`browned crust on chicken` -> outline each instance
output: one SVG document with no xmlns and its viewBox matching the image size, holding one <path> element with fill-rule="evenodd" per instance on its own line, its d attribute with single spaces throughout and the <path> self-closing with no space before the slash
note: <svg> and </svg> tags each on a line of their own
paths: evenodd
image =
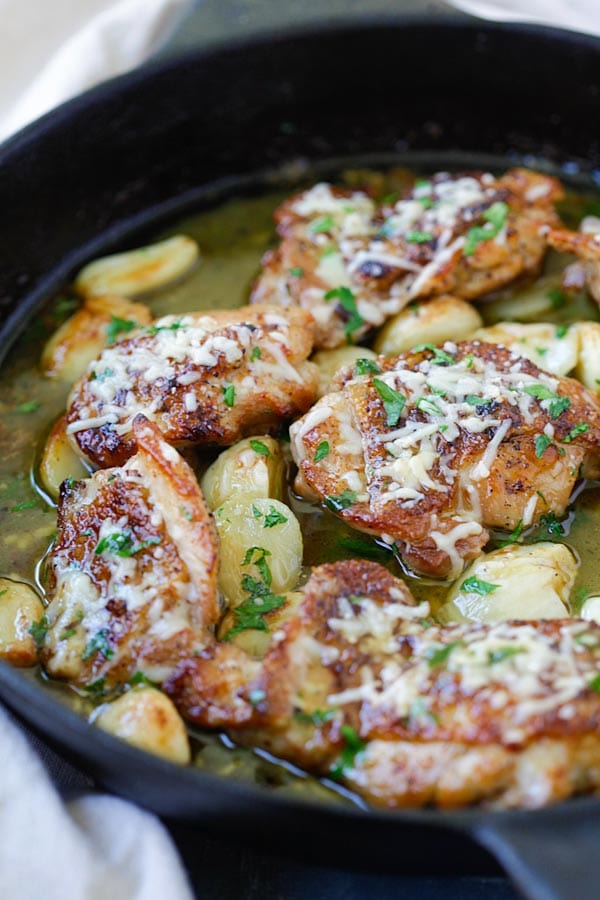
<svg viewBox="0 0 600 900">
<path fill-rule="evenodd" d="M 249 434 L 274 432 L 287 420 L 304 412 L 317 396 L 318 368 L 307 360 L 313 344 L 313 324 L 309 313 L 299 309 L 286 310 L 257 306 L 231 310 L 166 317 L 106 349 L 74 387 L 68 400 L 67 429 L 78 451 L 99 467 L 122 465 L 136 449 L 130 423 L 139 412 L 154 421 L 167 441 L 176 446 L 203 444 L 226 446 Z"/>
<path fill-rule="evenodd" d="M 409 301 L 449 293 L 471 301 L 520 277 L 538 273 L 546 248 L 544 231 L 560 224 L 552 204 L 564 194 L 558 180 L 523 169 L 512 169 L 499 179 L 481 171 L 458 174 L 440 173 L 416 185 L 395 204 L 376 207 L 367 194 L 320 185 L 287 199 L 274 214 L 281 244 L 264 256 L 262 273 L 254 286 L 250 302 L 275 302 L 287 307 L 298 305 L 310 311 L 317 321 L 316 347 L 334 347 L 357 340 L 403 308 Z M 327 297 L 327 293 L 345 287 L 351 295 Z M 479 241 L 473 241 L 474 229 L 478 229 Z"/>
<path fill-rule="evenodd" d="M 190 468 L 174 449 L 163 440 L 156 426 L 138 415 L 132 424 L 138 451 L 123 468 L 99 471 L 85 481 L 62 485 L 58 508 L 58 535 L 50 556 L 47 592 L 50 602 L 46 612 L 49 628 L 41 658 L 48 673 L 85 687 L 101 678 L 109 685 L 129 680 L 139 669 L 159 682 L 177 662 L 203 647 L 220 613 L 217 589 L 217 540 L 213 520 Z"/>
<path fill-rule="evenodd" d="M 467 342 L 445 345 L 445 349 L 406 353 L 394 359 L 378 358 L 379 373 L 355 377 L 351 369 L 340 377 L 340 391 L 325 396 L 291 428 L 292 452 L 300 471 L 295 486 L 304 495 L 322 500 L 349 525 L 382 536 L 390 544 L 396 543 L 409 566 L 431 576 L 459 575 L 463 562 L 476 556 L 488 540 L 487 528 L 513 530 L 519 522 L 533 525 L 547 511 L 563 514 L 578 474 L 597 473 L 600 438 L 600 405 L 576 380 L 549 376 L 528 360 L 499 345 Z M 390 419 L 382 379 L 393 389 L 404 406 L 397 418 Z M 331 452 L 315 461 L 316 449 L 326 440 Z"/>
<path fill-rule="evenodd" d="M 557 251 L 574 255 L 583 262 L 580 267 L 583 271 L 584 280 L 592 297 L 600 304 L 600 231 L 585 232 L 581 231 L 576 232 L 563 228 L 550 229 L 547 235 L 547 243 Z M 575 273 L 572 271 L 569 274 L 572 279 Z"/>
<path fill-rule="evenodd" d="M 416 605 L 407 587 L 378 564 L 350 560 L 316 568 L 304 589 L 304 599 L 274 635 L 262 665 L 256 663 L 253 680 L 237 649 L 223 645 L 213 654 L 220 671 L 229 655 L 232 673 L 240 665 L 239 679 L 225 677 L 216 696 L 217 674 L 207 671 L 207 660 L 184 663 L 165 686 L 184 714 L 204 725 L 218 720 L 238 742 L 261 747 L 318 774 L 339 778 L 371 802 L 388 806 L 459 806 L 484 800 L 505 805 L 539 805 L 600 786 L 600 696 L 596 688 L 600 663 L 600 625 L 573 619 L 439 627 L 430 621 L 428 604 Z M 220 718 L 205 701 L 203 679 L 207 679 L 207 697 L 223 705 Z"/>
</svg>

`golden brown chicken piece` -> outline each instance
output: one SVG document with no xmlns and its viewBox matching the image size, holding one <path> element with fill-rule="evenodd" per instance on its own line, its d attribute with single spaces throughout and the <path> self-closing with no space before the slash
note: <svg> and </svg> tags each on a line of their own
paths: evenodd
<svg viewBox="0 0 600 900">
<path fill-rule="evenodd" d="M 466 560 L 476 557 L 489 538 L 487 527 L 510 531 L 537 523 L 544 513 L 563 514 L 575 481 L 580 475 L 596 477 L 600 462 L 600 406 L 597 399 L 576 380 L 551 376 L 503 346 L 474 341 L 417 348 L 396 358 L 362 362 L 338 375 L 340 390 L 324 396 L 291 428 L 292 452 L 299 469 L 295 488 L 308 498 L 319 499 L 351 526 L 378 535 L 399 550 L 409 567 L 431 576 L 457 577 Z"/>
<path fill-rule="evenodd" d="M 191 469 L 171 446 L 164 441 L 157 427 L 140 415 L 131 423 L 138 451 L 123 467 L 96 472 L 89 480 L 63 483 L 58 506 L 58 535 L 50 557 L 48 592 L 50 603 L 46 611 L 48 629 L 41 657 L 48 674 L 86 687 L 101 680 L 108 685 L 127 681 L 138 671 L 159 682 L 178 661 L 202 650 L 220 613 L 217 588 L 217 539 L 213 521 Z"/>
<path fill-rule="evenodd" d="M 98 359 L 91 363 L 85 376 L 73 387 L 68 401 L 67 430 L 77 450 L 99 467 L 123 464 L 135 450 L 131 421 L 140 413 L 155 422 L 167 441 L 176 446 L 203 444 L 226 446 L 249 434 L 272 432 L 287 420 L 306 411 L 318 393 L 318 368 L 307 360 L 313 345 L 313 321 L 305 310 L 256 306 L 224 311 L 167 316 L 106 348 Z"/>
<path fill-rule="evenodd" d="M 298 305 L 310 311 L 317 323 L 315 346 L 329 348 L 356 341 L 413 300 L 449 293 L 464 299 L 475 299 L 519 277 L 537 274 L 546 249 L 544 230 L 560 224 L 552 203 L 563 195 L 558 180 L 523 169 L 512 169 L 499 179 L 481 171 L 461 174 L 440 173 L 425 181 L 417 181 L 412 190 L 395 204 L 377 207 L 365 193 L 346 191 L 322 183 L 285 201 L 274 214 L 281 244 L 263 258 L 263 270 L 253 290 L 251 302 L 274 302 L 286 306 Z"/>
<path fill-rule="evenodd" d="M 528 623 L 512 622 L 491 626 L 435 626 L 429 618 L 428 603 L 416 605 L 407 587 L 382 567 L 368 562 L 350 561 L 317 567 L 303 591 L 303 600 L 274 634 L 262 664 L 253 663 L 256 676 L 248 682 L 246 670 L 235 679 L 240 651 L 228 645 L 219 646 L 218 665 L 233 674 L 221 683 L 221 695 L 210 694 L 222 707 L 220 722 L 237 742 L 258 746 L 307 769 L 343 782 L 373 803 L 392 807 L 434 804 L 450 808 L 485 800 L 501 805 L 535 806 L 600 787 L 600 625 L 572 619 Z M 216 720 L 214 707 L 209 718 L 204 698 L 206 678 L 213 686 L 218 678 L 207 674 L 207 661 L 194 659 L 182 664 L 165 686 L 183 713 L 204 725 Z"/>
<path fill-rule="evenodd" d="M 575 255 L 581 262 L 569 267 L 569 280 L 574 280 L 577 273 L 572 270 L 577 266 L 581 272 L 583 282 L 587 287 L 592 297 L 600 304 L 600 220 L 596 217 L 590 216 L 583 219 L 581 230 L 577 232 L 560 227 L 551 229 L 546 236 L 549 245 L 560 252 Z"/>
</svg>

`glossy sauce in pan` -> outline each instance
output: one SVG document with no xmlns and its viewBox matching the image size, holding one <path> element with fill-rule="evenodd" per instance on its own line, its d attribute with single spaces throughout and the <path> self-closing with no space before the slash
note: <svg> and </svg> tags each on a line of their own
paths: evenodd
<svg viewBox="0 0 600 900">
<path fill-rule="evenodd" d="M 69 386 L 41 376 L 37 365 L 44 342 L 58 325 L 75 310 L 77 302 L 67 289 L 63 295 L 52 299 L 20 339 L 0 372 L 0 509 L 3 513 L 0 534 L 0 575 L 30 583 L 43 593 L 44 559 L 56 527 L 54 505 L 38 485 L 35 471 L 49 428 L 63 410 Z M 172 233 L 187 233 L 199 242 L 202 262 L 184 282 L 144 300 L 155 316 L 211 308 L 236 307 L 246 302 L 248 289 L 264 251 L 274 242 L 272 212 L 288 192 L 268 192 L 255 197 L 228 200 L 209 210 L 180 221 L 157 237 Z M 374 541 L 350 529 L 331 514 L 290 495 L 286 499 L 300 520 L 304 537 L 304 564 L 308 567 L 325 562 L 364 555 L 388 565 L 397 575 L 404 575 L 417 599 L 429 599 L 434 612 L 446 595 L 447 587 L 403 572 L 395 558 Z M 192 731 L 195 766 L 229 777 L 251 779 L 289 794 L 310 791 L 324 799 L 348 796 L 344 789 L 330 787 L 286 764 L 271 761 L 266 754 L 233 747 L 222 737 Z M 537 539 L 566 541 L 582 560 L 572 599 L 574 615 L 584 596 L 600 593 L 600 556 L 596 550 L 600 528 L 600 486 L 586 485 L 578 494 L 568 518 L 562 523 L 565 535 L 537 534 Z M 497 301 L 476 303 L 487 325 L 499 320 L 498 301 L 512 297 L 546 296 L 553 287 L 558 287 L 566 259 L 549 252 L 540 283 L 510 287 L 498 293 Z M 538 320 L 566 324 L 582 319 L 600 319 L 597 306 L 583 293 L 561 307 L 546 309 Z M 93 713 L 94 702 L 68 686 L 47 680 L 38 670 L 23 670 L 63 701 L 87 715 Z M 575 226 L 584 214 L 600 212 L 600 202 L 591 194 L 570 193 L 559 209 L 566 224 Z M 396 170 L 385 178 L 377 173 L 346 172 L 345 180 L 354 185 L 370 179 L 382 194 L 402 187 L 410 180 L 405 170 Z"/>
</svg>

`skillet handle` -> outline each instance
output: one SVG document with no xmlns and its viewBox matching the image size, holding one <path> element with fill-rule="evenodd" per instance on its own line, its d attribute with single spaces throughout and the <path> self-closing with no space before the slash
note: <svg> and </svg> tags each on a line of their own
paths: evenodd
<svg viewBox="0 0 600 900">
<path fill-rule="evenodd" d="M 496 858 L 528 900 L 597 900 L 600 896 L 600 804 L 586 803 L 586 809 L 569 809 L 568 804 L 525 814 L 493 817 L 481 821 L 472 832 L 473 838 L 482 845 Z"/>
</svg>

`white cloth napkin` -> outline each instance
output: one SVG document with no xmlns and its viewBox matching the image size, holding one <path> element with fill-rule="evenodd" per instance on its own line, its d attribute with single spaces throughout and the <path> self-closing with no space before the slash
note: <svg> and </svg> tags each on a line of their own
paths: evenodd
<svg viewBox="0 0 600 900">
<path fill-rule="evenodd" d="M 509 21 L 533 23 L 563 28 L 600 35 L 600 0 L 447 0 L 454 6 L 468 13 L 483 18 L 503 22 Z"/>
<path fill-rule="evenodd" d="M 193 900 L 193 895 L 168 833 L 154 816 L 121 799 L 109 796 L 92 794 L 65 804 L 51 783 L 41 762 L 21 732 L 12 723 L 4 710 L 0 708 L 0 896 L 4 900 L 150 900 Z"/>
<path fill-rule="evenodd" d="M 0 65 L 3 76 L 0 80 L 0 141 L 57 105 L 99 82 L 128 70 L 141 63 L 169 37 L 187 10 L 194 4 L 194 0 L 0 0 Z"/>
</svg>

